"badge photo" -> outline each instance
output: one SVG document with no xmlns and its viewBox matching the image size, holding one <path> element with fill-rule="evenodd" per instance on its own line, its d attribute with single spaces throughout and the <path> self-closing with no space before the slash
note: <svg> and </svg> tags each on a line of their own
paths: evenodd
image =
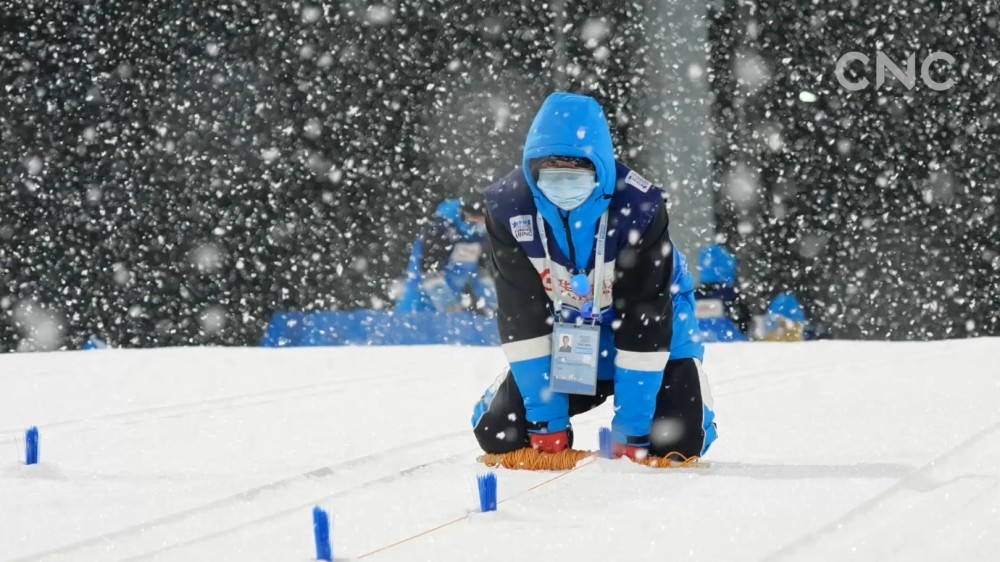
<svg viewBox="0 0 1000 562">
<path fill-rule="evenodd" d="M 572 336 L 567 334 L 563 334 L 560 338 L 559 353 L 572 353 L 573 350 L 572 345 Z"/>
</svg>

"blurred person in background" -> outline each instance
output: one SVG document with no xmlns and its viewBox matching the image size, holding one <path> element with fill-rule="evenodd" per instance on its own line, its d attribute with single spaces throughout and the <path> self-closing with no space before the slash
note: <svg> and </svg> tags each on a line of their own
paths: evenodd
<svg viewBox="0 0 1000 562">
<path fill-rule="evenodd" d="M 482 202 L 456 198 L 446 200 L 438 205 L 432 218 L 422 230 L 414 245 L 410 258 L 404 290 L 395 307 L 396 311 L 411 312 L 425 310 L 448 312 L 472 311 L 490 316 L 496 308 L 496 290 L 491 276 L 484 266 L 485 220 Z"/>
<path fill-rule="evenodd" d="M 815 338 L 807 337 L 808 328 L 808 319 L 797 297 L 789 293 L 781 293 L 773 299 L 764 315 L 758 316 L 754 319 L 753 335 L 756 340 L 774 342 L 795 342 Z"/>
<path fill-rule="evenodd" d="M 737 286 L 738 265 L 735 257 L 721 245 L 713 245 L 700 251 L 699 260 L 700 282 L 695 292 L 696 304 L 696 314 L 704 342 L 727 342 L 748 341 L 747 335 L 751 319 L 750 313 Z"/>
</svg>

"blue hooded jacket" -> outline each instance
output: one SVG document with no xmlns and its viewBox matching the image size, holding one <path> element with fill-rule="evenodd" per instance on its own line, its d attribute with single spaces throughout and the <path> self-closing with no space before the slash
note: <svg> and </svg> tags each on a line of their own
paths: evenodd
<svg viewBox="0 0 1000 562">
<path fill-rule="evenodd" d="M 594 99 L 587 96 L 567 93 L 554 93 L 547 98 L 538 112 L 528 132 L 523 153 L 522 169 L 527 183 L 533 193 L 536 207 L 553 231 L 555 241 L 567 256 L 573 256 L 576 268 L 585 269 L 594 246 L 598 221 L 609 205 L 616 186 L 616 165 L 611 134 L 602 108 Z M 564 211 L 548 200 L 538 188 L 533 164 L 537 161 L 552 156 L 586 158 L 594 164 L 599 185 L 585 202 L 572 211 Z"/>
<path fill-rule="evenodd" d="M 484 236 L 482 232 L 477 232 L 474 224 L 469 223 L 463 216 L 462 205 L 463 201 L 459 198 L 455 198 L 446 200 L 439 204 L 435 212 L 437 219 L 452 226 L 460 233 L 464 240 L 481 241 Z"/>
<path fill-rule="evenodd" d="M 526 138 L 522 166 L 485 188 L 492 257 L 498 276 L 498 291 L 507 300 L 498 314 L 504 349 L 524 404 L 529 433 L 551 433 L 565 430 L 570 424 L 569 394 L 550 392 L 551 343 L 554 293 L 562 293 L 561 316 L 566 323 L 574 322 L 586 303 L 570 291 L 569 280 L 577 274 L 589 275 L 592 286 L 602 287 L 600 330 L 600 351 L 596 378 L 614 381 L 616 413 L 611 426 L 617 442 L 642 445 L 648 438 L 667 359 L 701 358 L 703 353 L 694 312 L 693 282 L 682 253 L 668 241 L 664 191 L 623 164 L 616 162 L 609 128 L 600 105 L 591 97 L 557 92 L 549 96 L 538 111 Z M 582 204 L 569 212 L 558 208 L 543 195 L 536 182 L 538 160 L 553 156 L 585 158 L 593 163 L 598 185 Z M 649 277 L 631 277 L 622 273 L 634 267 L 618 255 L 632 249 L 655 222 L 657 244 L 644 244 L 645 257 L 641 259 Z M 595 233 L 603 212 L 609 212 L 604 264 L 614 263 L 614 269 L 602 268 L 603 280 L 596 279 Z M 661 316 L 653 323 L 641 321 L 645 306 L 665 306 L 668 297 L 674 311 L 669 329 Z M 475 408 L 472 423 L 477 426 L 493 400 L 489 391 Z M 658 258 L 673 253 L 671 294 L 667 295 L 665 279 L 671 268 Z M 638 287 L 641 278 L 658 289 L 654 292 Z M 706 436 L 710 434 L 711 415 L 704 416 Z"/>
</svg>

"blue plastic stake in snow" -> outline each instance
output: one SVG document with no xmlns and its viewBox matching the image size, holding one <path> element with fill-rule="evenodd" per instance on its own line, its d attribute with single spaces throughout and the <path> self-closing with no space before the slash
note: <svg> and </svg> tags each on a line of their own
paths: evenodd
<svg viewBox="0 0 1000 562">
<path fill-rule="evenodd" d="M 332 562 L 331 528 L 328 513 L 320 507 L 315 507 L 313 511 L 314 529 L 316 548 L 316 559 L 329 562 Z"/>
<path fill-rule="evenodd" d="M 613 446 L 611 429 L 603 426 L 599 431 L 599 447 L 600 457 L 606 459 L 611 459 L 613 456 Z"/>
<path fill-rule="evenodd" d="M 481 512 L 497 511 L 497 478 L 495 473 L 489 472 L 488 474 L 477 476 Z"/>
<path fill-rule="evenodd" d="M 33 465 L 39 463 L 39 433 L 38 428 L 34 426 L 27 430 L 25 435 L 26 457 L 25 455 L 27 465 Z"/>
</svg>

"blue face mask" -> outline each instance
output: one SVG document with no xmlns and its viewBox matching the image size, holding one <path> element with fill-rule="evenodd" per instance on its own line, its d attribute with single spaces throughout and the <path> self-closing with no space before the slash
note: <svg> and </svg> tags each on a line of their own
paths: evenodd
<svg viewBox="0 0 1000 562">
<path fill-rule="evenodd" d="M 561 209 L 568 211 L 579 207 L 592 193 L 598 185 L 595 172 L 591 170 L 562 168 L 544 168 L 539 171 L 537 183 L 539 189 L 547 199 Z"/>
</svg>

